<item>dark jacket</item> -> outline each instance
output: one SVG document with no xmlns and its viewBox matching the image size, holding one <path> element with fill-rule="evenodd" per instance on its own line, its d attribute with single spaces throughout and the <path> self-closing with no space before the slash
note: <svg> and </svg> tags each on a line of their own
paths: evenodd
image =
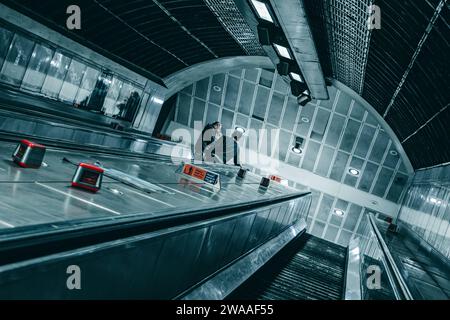
<svg viewBox="0 0 450 320">
<path fill-rule="evenodd" d="M 211 133 L 211 137 L 210 137 L 206 134 L 208 130 L 212 130 L 209 132 L 213 133 L 214 127 L 212 124 L 207 124 L 203 130 L 202 131 L 201 135 L 198 140 L 195 146 L 195 150 L 194 154 L 196 154 L 196 160 L 204 160 L 204 152 L 208 145 L 209 145 L 215 141 L 215 135 Z M 214 149 L 210 155 L 214 156 Z"/>
</svg>

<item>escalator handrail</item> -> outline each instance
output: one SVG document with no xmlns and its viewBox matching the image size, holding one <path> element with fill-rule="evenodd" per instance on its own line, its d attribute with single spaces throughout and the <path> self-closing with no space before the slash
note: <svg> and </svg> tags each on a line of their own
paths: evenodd
<svg viewBox="0 0 450 320">
<path fill-rule="evenodd" d="M 408 300 L 413 300 L 413 297 L 408 287 L 395 262 L 393 257 L 380 232 L 376 224 L 374 215 L 371 213 L 369 213 L 369 219 L 370 225 L 374 233 L 385 258 L 385 260 L 388 265 L 387 267 L 391 270 L 397 284 L 401 292 L 403 299 Z M 390 279 L 391 284 L 393 288 L 397 288 L 397 285 Z"/>
<path fill-rule="evenodd" d="M 97 145 L 85 144 L 80 144 L 64 140 L 44 138 L 32 136 L 24 134 L 20 135 L 20 136 L 15 133 L 4 132 L 0 130 L 1 136 L 0 141 L 5 142 L 12 142 L 17 143 L 23 139 L 31 139 L 35 142 L 40 143 L 48 147 L 57 148 L 55 149 L 71 150 L 95 153 L 99 153 L 107 155 L 117 155 L 122 157 L 135 158 L 140 158 L 153 160 L 172 161 L 177 163 L 182 161 L 186 162 L 188 158 L 181 158 L 157 153 L 143 152 L 136 152 L 123 149 Z M 171 148 L 173 146 L 162 141 L 157 141 L 149 140 L 148 142 L 156 144 L 161 146 L 166 145 Z"/>
<path fill-rule="evenodd" d="M 143 140 L 148 141 L 153 143 L 166 144 L 174 146 L 178 144 L 175 142 L 166 140 L 162 141 L 154 137 L 150 136 L 144 132 L 140 133 L 125 131 L 119 131 L 111 128 L 107 126 L 101 126 L 75 120 L 65 119 L 67 118 L 59 119 L 52 119 L 48 117 L 30 116 L 25 115 L 23 112 L 14 111 L 7 109 L 2 109 L 0 105 L 0 114 L 4 114 L 9 115 L 13 114 L 16 119 L 21 118 L 19 119 L 30 121 L 37 122 L 50 125 L 56 127 L 75 129 L 85 131 L 95 132 L 95 133 L 118 137 L 134 140 Z M 10 133 L 6 131 L 2 131 L 2 133 Z"/>
<path fill-rule="evenodd" d="M 249 203 L 230 204 L 219 208 L 195 209 L 188 211 L 181 209 L 171 214 L 157 217 L 144 214 L 130 216 L 87 219 L 63 222 L 63 228 L 55 228 L 57 223 L 35 226 L 23 227 L 20 234 L 15 230 L 5 230 L 0 236 L 0 264 L 15 262 L 7 260 L 17 260 L 19 255 L 21 261 L 25 252 L 25 259 L 29 259 L 31 255 L 41 255 L 36 252 L 41 250 L 48 254 L 59 252 L 67 250 L 66 242 L 70 246 L 78 246 L 81 240 L 86 241 L 92 244 L 124 238 L 124 234 L 135 235 L 175 227 L 186 224 L 199 222 L 214 218 L 237 215 L 264 207 L 301 198 L 311 194 L 310 192 L 298 192 L 256 201 Z"/>
</svg>

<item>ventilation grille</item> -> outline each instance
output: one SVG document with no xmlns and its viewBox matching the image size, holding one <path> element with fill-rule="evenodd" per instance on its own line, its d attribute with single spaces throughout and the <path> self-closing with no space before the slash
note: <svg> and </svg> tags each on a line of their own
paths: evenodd
<svg viewBox="0 0 450 320">
<path fill-rule="evenodd" d="M 251 29 L 247 24 L 235 4 L 233 0 L 204 0 L 211 11 L 215 14 L 222 25 L 241 46 L 248 55 L 266 55 L 257 38 Z"/>
<path fill-rule="evenodd" d="M 365 70 L 367 60 L 371 33 L 367 23 L 369 17 L 368 8 L 372 4 L 372 0 L 325 0 L 326 4 L 324 7 L 327 29 L 331 51 L 331 60 L 333 73 L 333 77 L 346 84 L 361 95 L 363 87 Z"/>
</svg>

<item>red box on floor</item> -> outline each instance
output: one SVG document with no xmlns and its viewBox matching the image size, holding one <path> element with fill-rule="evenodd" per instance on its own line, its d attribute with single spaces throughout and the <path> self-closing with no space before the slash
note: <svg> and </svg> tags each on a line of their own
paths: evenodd
<svg viewBox="0 0 450 320">
<path fill-rule="evenodd" d="M 75 187 L 85 189 L 94 192 L 100 191 L 104 171 L 102 168 L 92 165 L 84 163 L 80 163 L 76 171 L 72 180 L 72 186 Z"/>
<path fill-rule="evenodd" d="M 20 166 L 26 168 L 39 168 L 42 164 L 45 154 L 46 150 L 45 146 L 32 142 L 28 140 L 22 140 L 16 148 L 12 156 L 14 162 Z"/>
</svg>

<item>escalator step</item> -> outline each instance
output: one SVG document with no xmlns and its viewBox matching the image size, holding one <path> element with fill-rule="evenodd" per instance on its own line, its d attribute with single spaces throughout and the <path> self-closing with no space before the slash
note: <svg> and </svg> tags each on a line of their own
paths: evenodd
<svg viewBox="0 0 450 320">
<path fill-rule="evenodd" d="M 341 299 L 342 295 L 345 267 L 346 249 L 322 239 L 305 234 L 284 249 L 273 258 L 269 262 L 229 296 L 230 299 L 290 300 L 294 299 L 303 300 L 333 300 Z"/>
</svg>

